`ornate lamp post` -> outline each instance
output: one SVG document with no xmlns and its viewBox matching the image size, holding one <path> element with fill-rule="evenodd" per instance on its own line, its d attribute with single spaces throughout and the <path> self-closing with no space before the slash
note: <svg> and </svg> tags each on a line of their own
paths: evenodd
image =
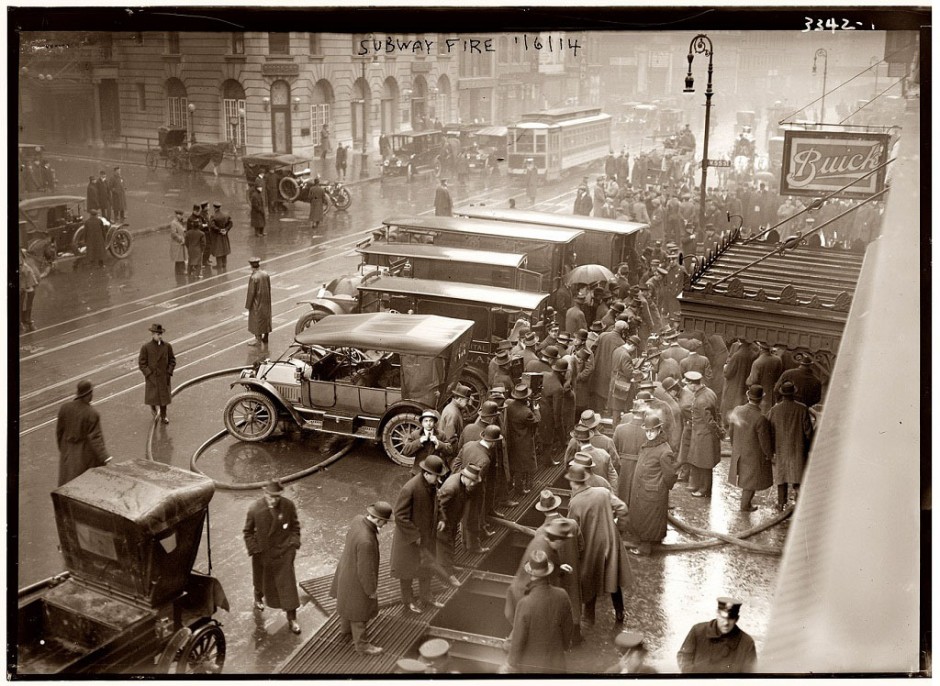
<svg viewBox="0 0 940 686">
<path fill-rule="evenodd" d="M 812 73 L 815 74 L 817 70 L 817 60 L 820 56 L 824 58 L 823 77 L 821 107 L 819 122 L 823 124 L 825 117 L 825 103 L 826 87 L 828 64 L 828 54 L 826 50 L 822 48 L 818 48 L 815 53 L 813 64 Z"/>
<path fill-rule="evenodd" d="M 711 98 L 713 94 L 712 82 L 713 68 L 713 48 L 711 40 L 704 34 L 699 34 L 692 39 L 687 57 L 688 63 L 688 71 L 683 92 L 688 93 L 694 93 L 694 81 L 691 70 L 694 54 L 705 54 L 708 58 L 708 62 L 705 113 L 705 127 L 703 139 L 703 149 L 702 170 L 700 188 L 699 226 L 698 231 L 704 231 L 707 173 L 709 161 L 708 156 Z"/>
<path fill-rule="evenodd" d="M 189 123 L 190 141 L 190 145 L 195 144 L 196 140 L 195 138 L 194 123 L 194 114 L 196 107 L 194 103 L 189 103 L 187 107 L 188 111 Z"/>
</svg>

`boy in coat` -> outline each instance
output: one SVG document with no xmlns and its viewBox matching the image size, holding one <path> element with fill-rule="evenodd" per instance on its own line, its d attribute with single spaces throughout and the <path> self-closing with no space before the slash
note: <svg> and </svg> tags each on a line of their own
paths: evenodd
<svg viewBox="0 0 940 686">
<path fill-rule="evenodd" d="M 392 518 L 392 507 L 387 502 L 379 501 L 368 507 L 366 515 L 357 515 L 351 523 L 346 537 L 345 546 L 334 576 L 329 596 L 337 599 L 337 612 L 341 620 L 341 631 L 345 636 L 351 633 L 356 652 L 363 655 L 374 656 L 382 653 L 384 649 L 370 643 L 367 638 L 366 627 L 368 621 L 378 615 L 377 587 L 378 583 L 379 553 L 377 533 Z"/>
<path fill-rule="evenodd" d="M 446 439 L 444 435 L 437 427 L 441 415 L 435 410 L 428 409 L 423 411 L 420 417 L 421 428 L 413 430 L 402 445 L 402 455 L 415 458 L 411 469 L 412 476 L 420 473 L 419 463 L 430 455 L 436 455 L 448 462 L 450 457 L 454 454 L 453 446 Z"/>
<path fill-rule="evenodd" d="M 164 328 L 159 324 L 153 324 L 149 330 L 152 335 L 152 339 L 141 347 L 138 362 L 139 367 L 145 378 L 145 404 L 149 405 L 153 416 L 157 416 L 157 407 L 159 407 L 160 421 L 164 424 L 168 424 L 167 407 L 172 401 L 170 383 L 176 362 L 172 346 L 163 340 Z"/>
<path fill-rule="evenodd" d="M 756 491 L 768 488 L 773 484 L 773 477 L 771 461 L 773 454 L 773 446 L 769 420 L 761 413 L 760 406 L 764 396 L 764 388 L 759 385 L 752 385 L 747 392 L 748 404 L 739 406 L 732 411 L 729 420 L 729 431 L 732 449 L 732 453 L 728 477 L 728 484 L 742 488 L 740 511 L 751 512 L 757 509 L 751 502 Z"/>
<path fill-rule="evenodd" d="M 263 498 L 255 502 L 248 511 L 243 533 L 247 551 L 251 558 L 255 610 L 263 612 L 267 600 L 267 606 L 285 610 L 290 631 L 298 635 L 301 630 L 295 616 L 299 603 L 294 566 L 295 555 L 300 546 L 300 527 L 294 503 L 282 495 L 284 490 L 279 481 L 271 480 L 263 488 Z"/>
</svg>

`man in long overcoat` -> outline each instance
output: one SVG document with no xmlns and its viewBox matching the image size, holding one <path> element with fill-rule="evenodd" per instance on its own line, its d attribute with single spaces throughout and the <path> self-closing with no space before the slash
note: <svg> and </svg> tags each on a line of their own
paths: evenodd
<svg viewBox="0 0 940 686">
<path fill-rule="evenodd" d="M 529 541 L 521 557 L 515 574 L 507 589 L 504 607 L 504 615 L 510 625 L 514 622 L 515 614 L 519 601 L 524 595 L 531 581 L 530 577 L 525 570 L 525 564 L 536 551 L 544 552 L 554 567 L 553 573 L 548 576 L 549 582 L 554 586 L 562 587 L 561 580 L 566 571 L 561 568 L 561 562 L 558 548 L 552 545 L 552 541 L 557 541 L 567 536 L 572 536 L 577 527 L 573 520 L 564 519 L 556 510 L 545 513 L 545 519 Z M 551 524 L 556 535 L 550 535 L 549 529 Z M 555 520 L 560 524 L 554 525 Z M 563 521 L 568 524 L 559 523 Z"/>
<path fill-rule="evenodd" d="M 690 482 L 693 497 L 711 497 L 713 469 L 720 461 L 720 439 L 722 431 L 715 394 L 703 382 L 701 373 L 690 371 L 685 374 L 686 387 L 692 394 L 688 417 L 683 429 L 683 436 L 680 447 L 679 465 L 686 463 L 690 464 Z"/>
<path fill-rule="evenodd" d="M 93 209 L 100 209 L 98 197 L 98 186 L 95 177 L 90 175 L 88 178 L 88 183 L 86 187 L 86 208 L 89 212 Z"/>
<path fill-rule="evenodd" d="M 265 236 L 265 212 L 264 201 L 261 193 L 262 189 L 262 185 L 256 185 L 249 194 L 250 214 L 250 224 L 254 229 L 256 236 Z"/>
<path fill-rule="evenodd" d="M 646 439 L 643 423 L 647 408 L 641 400 L 635 400 L 630 414 L 624 415 L 614 431 L 614 440 L 620 459 L 620 467 L 616 494 L 629 508 L 633 478 L 638 462 L 640 449 Z"/>
<path fill-rule="evenodd" d="M 666 537 L 669 493 L 676 481 L 677 467 L 672 450 L 667 442 L 663 432 L 663 422 L 657 415 L 650 413 L 644 420 L 643 426 L 645 433 L 646 441 L 641 448 L 632 481 L 628 520 L 631 532 L 639 543 L 636 550 L 639 554 L 648 555 L 651 550 L 651 544 L 660 542 Z"/>
<path fill-rule="evenodd" d="M 774 453 L 769 420 L 760 412 L 760 405 L 765 391 L 760 385 L 752 385 L 747 392 L 748 403 L 735 408 L 729 418 L 729 433 L 731 441 L 732 453 L 728 477 L 728 484 L 742 488 L 740 510 L 748 513 L 757 509 L 752 503 L 754 492 L 768 488 L 773 484 L 773 474 L 771 460 Z"/>
<path fill-rule="evenodd" d="M 495 488 L 495 484 L 487 484 L 489 469 L 494 459 L 497 445 L 502 442 L 501 431 L 497 425 L 489 425 L 484 430 L 479 440 L 466 443 L 460 450 L 453 463 L 453 469 L 461 469 L 465 466 L 476 466 L 481 476 L 481 482 L 470 494 L 462 526 L 462 539 L 465 547 L 470 553 L 480 554 L 489 552 L 490 548 L 482 545 L 481 536 L 496 533 L 486 528 L 486 488 Z"/>
<path fill-rule="evenodd" d="M 421 427 L 411 432 L 404 442 L 402 448 L 402 455 L 415 458 L 411 470 L 412 475 L 417 475 L 420 471 L 419 464 L 430 455 L 436 455 L 442 458 L 445 462 L 449 462 L 454 453 L 453 445 L 448 442 L 444 435 L 437 427 L 440 417 L 437 410 L 424 410 L 420 418 Z"/>
<path fill-rule="evenodd" d="M 106 172 L 102 169 L 99 173 L 99 178 L 95 181 L 98 207 L 103 217 L 111 218 L 111 211 L 112 205 L 110 189 Z"/>
<path fill-rule="evenodd" d="M 138 362 L 139 367 L 145 378 L 145 404 L 149 405 L 155 417 L 159 406 L 160 421 L 164 424 L 168 424 L 167 407 L 172 402 L 171 389 L 171 380 L 175 367 L 176 362 L 172 345 L 163 340 L 164 329 L 161 324 L 153 324 L 149 330 L 152 335 L 152 339 L 143 345 L 140 350 Z"/>
<path fill-rule="evenodd" d="M 763 386 L 763 396 L 760 405 L 760 410 L 766 415 L 774 403 L 774 388 L 777 381 L 783 372 L 783 363 L 780 358 L 772 354 L 770 345 L 762 340 L 756 343 L 760 349 L 759 355 L 752 364 L 751 369 L 746 381 L 747 386 L 758 385 Z"/>
<path fill-rule="evenodd" d="M 723 371 L 724 385 L 721 397 L 721 415 L 726 426 L 728 414 L 736 407 L 746 402 L 747 379 L 756 356 L 753 346 L 745 339 L 740 339 L 740 346 L 729 357 Z"/>
<path fill-rule="evenodd" d="M 470 388 L 458 382 L 453 389 L 451 398 L 442 410 L 438 427 L 448 443 L 453 447 L 453 454 L 456 454 L 457 445 L 465 423 L 463 413 L 470 400 Z"/>
<path fill-rule="evenodd" d="M 115 221 L 124 221 L 126 208 L 126 197 L 125 182 L 122 176 L 120 167 L 114 167 L 113 172 L 108 182 L 113 215 L 112 216 Z"/>
<path fill-rule="evenodd" d="M 619 320 L 614 323 L 614 330 L 601 333 L 598 337 L 592 349 L 595 365 L 592 384 L 593 394 L 591 407 L 601 413 L 607 408 L 611 382 L 613 355 L 614 350 L 622 346 L 624 342 L 624 335 L 627 329 L 627 322 Z"/>
<path fill-rule="evenodd" d="M 813 354 L 805 352 L 798 354 L 798 366 L 793 369 L 789 369 L 783 372 L 775 385 L 775 392 L 778 396 L 782 384 L 788 381 L 792 383 L 795 389 L 793 400 L 810 408 L 819 403 L 822 397 L 822 384 L 813 369 L 815 361 Z"/>
<path fill-rule="evenodd" d="M 245 544 L 252 563 L 252 576 L 254 592 L 254 609 L 263 611 L 266 603 L 268 607 L 285 610 L 289 628 L 295 634 L 300 634 L 300 627 L 296 620 L 296 611 L 300 604 L 294 567 L 296 552 L 300 546 L 300 527 L 295 504 L 283 495 L 284 488 L 277 480 L 270 480 L 263 486 L 263 497 L 252 504 L 248 511 L 243 531 Z"/>
<path fill-rule="evenodd" d="M 446 466 L 438 455 L 430 455 L 418 464 L 420 472 L 407 481 L 400 491 L 394 508 L 395 531 L 392 544 L 390 563 L 390 575 L 400 580 L 402 603 L 407 610 L 416 614 L 421 614 L 421 607 L 414 602 L 413 579 L 418 578 L 420 599 L 428 607 L 443 607 L 443 603 L 435 600 L 432 594 L 431 585 L 432 572 L 437 571 L 446 580 L 447 576 L 436 560 L 437 487 L 446 474 Z"/>
<path fill-rule="evenodd" d="M 446 479 L 438 491 L 437 555 L 438 561 L 449 576 L 450 583 L 455 586 L 461 585 L 454 574 L 454 560 L 457 532 L 461 521 L 466 514 L 471 492 L 482 480 L 479 468 L 475 465 L 468 465 L 460 471 L 453 473 Z"/>
<path fill-rule="evenodd" d="M 104 266 L 106 251 L 105 231 L 104 224 L 100 217 L 98 209 L 89 209 L 89 216 L 84 223 L 86 250 L 86 257 L 90 265 Z"/>
<path fill-rule="evenodd" d="M 58 413 L 56 427 L 56 439 L 60 455 L 58 482 L 59 487 L 91 468 L 104 465 L 111 460 L 106 450 L 98 412 L 90 405 L 93 394 L 93 386 L 90 381 L 82 380 L 78 384 L 75 398 L 62 405 Z"/>
<path fill-rule="evenodd" d="M 684 674 L 715 673 L 742 674 L 753 671 L 756 661 L 756 649 L 752 637 L 737 626 L 742 602 L 731 598 L 721 597 L 718 601 L 718 607 L 716 619 L 694 625 L 682 645 L 677 656 L 680 671 Z"/>
<path fill-rule="evenodd" d="M 337 599 L 336 611 L 341 621 L 341 633 L 345 635 L 352 634 L 352 639 L 356 652 L 363 655 L 379 655 L 383 649 L 370 643 L 367 637 L 367 622 L 378 615 L 378 601 L 377 596 L 379 563 L 380 559 L 377 533 L 392 517 L 392 506 L 386 502 L 380 501 L 368 506 L 366 515 L 357 515 L 350 524 L 345 541 L 345 546 L 332 581 L 330 596 Z"/>
<path fill-rule="evenodd" d="M 535 450 L 535 437 L 539 421 L 539 414 L 530 407 L 531 389 L 523 383 L 513 387 L 510 398 L 506 404 L 506 436 L 505 447 L 508 452 L 510 477 L 512 484 L 512 491 L 517 494 L 520 489 L 524 495 L 531 491 L 531 476 L 537 469 Z"/>
<path fill-rule="evenodd" d="M 267 347 L 268 341 L 268 335 L 272 329 L 272 312 L 270 276 L 260 268 L 260 259 L 254 256 L 248 260 L 252 270 L 249 280 L 245 307 L 249 312 L 248 325 L 249 332 L 255 335 L 255 340 L 248 343 L 249 346 L 260 346 Z"/>
<path fill-rule="evenodd" d="M 562 673 L 566 671 L 565 651 L 570 647 L 574 634 L 568 595 L 563 589 L 551 585 L 548 578 L 555 568 L 544 551 L 536 551 L 525 564 L 525 570 L 532 580 L 516 609 L 513 625 L 511 645 L 507 661 L 508 671 L 530 673 Z"/>
<path fill-rule="evenodd" d="M 325 190 L 320 183 L 319 177 L 315 177 L 309 192 L 309 205 L 310 203 L 309 218 L 312 229 L 317 229 L 324 216 L 326 205 L 328 201 Z"/>
<path fill-rule="evenodd" d="M 440 179 L 439 185 L 435 192 L 434 204 L 436 216 L 452 216 L 453 212 L 453 203 L 452 198 L 448 189 L 446 179 Z"/>
<path fill-rule="evenodd" d="M 796 388 L 792 382 L 786 380 L 780 387 L 779 392 L 781 399 L 769 412 L 768 417 L 773 447 L 773 468 L 774 482 L 777 486 L 778 510 L 784 510 L 788 497 L 788 484 L 793 486 L 794 496 L 797 494 L 807 459 L 813 433 L 813 428 L 808 409 L 805 405 L 795 400 Z"/>
<path fill-rule="evenodd" d="M 221 210 L 221 203 L 213 203 L 214 213 L 210 218 L 209 247 L 210 254 L 215 257 L 217 271 L 221 273 L 227 271 L 227 257 L 231 252 L 229 233 L 234 226 L 230 216 Z"/>
<path fill-rule="evenodd" d="M 491 400 L 486 400 L 480 405 L 477 421 L 465 425 L 458 441 L 458 454 L 466 444 L 478 441 L 482 438 L 486 427 L 493 425 L 501 429 L 500 433 L 502 440 L 498 441 L 491 445 L 488 452 L 491 459 L 487 470 L 483 473 L 484 485 L 484 501 L 483 506 L 484 514 L 480 525 L 489 534 L 491 533 L 485 521 L 485 515 L 504 516 L 503 514 L 495 514 L 497 495 L 504 496 L 508 470 L 508 460 L 505 449 L 505 437 L 502 433 L 499 404 Z"/>
<path fill-rule="evenodd" d="M 614 520 L 615 514 L 621 523 L 620 527 L 625 527 L 627 513 L 625 503 L 603 487 L 586 487 L 588 475 L 582 466 L 569 466 L 565 476 L 571 487 L 568 517 L 578 522 L 584 541 L 584 551 L 581 560 L 581 588 L 584 607 L 583 615 L 590 625 L 594 623 L 596 599 L 601 594 L 610 592 L 617 622 L 623 622 L 624 612 L 622 589 L 632 586 L 633 576 L 621 538 Z"/>
</svg>

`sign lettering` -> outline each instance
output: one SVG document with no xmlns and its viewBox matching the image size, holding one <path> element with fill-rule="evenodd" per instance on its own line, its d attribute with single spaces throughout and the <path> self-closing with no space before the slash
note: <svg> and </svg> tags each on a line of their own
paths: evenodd
<svg viewBox="0 0 940 686">
<path fill-rule="evenodd" d="M 838 197 L 851 198 L 865 198 L 884 188 L 885 168 L 862 179 L 866 173 L 871 172 L 886 160 L 888 141 L 888 134 L 867 134 L 832 132 L 786 131 L 785 134 L 781 188 L 781 194 L 818 196 L 836 191 L 856 179 L 856 183 L 840 193 Z"/>
</svg>

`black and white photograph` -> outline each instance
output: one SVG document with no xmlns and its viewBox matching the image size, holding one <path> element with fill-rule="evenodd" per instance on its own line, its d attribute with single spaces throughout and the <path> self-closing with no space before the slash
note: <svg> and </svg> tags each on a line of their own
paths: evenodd
<svg viewBox="0 0 940 686">
<path fill-rule="evenodd" d="M 27 5 L 7 12 L 7 156 L 18 172 L 8 179 L 8 263 L 7 410 L 7 678 L 13 680 L 131 679 L 473 679 L 564 678 L 932 677 L 931 258 L 931 6 L 677 5 L 319 4 Z"/>
</svg>

